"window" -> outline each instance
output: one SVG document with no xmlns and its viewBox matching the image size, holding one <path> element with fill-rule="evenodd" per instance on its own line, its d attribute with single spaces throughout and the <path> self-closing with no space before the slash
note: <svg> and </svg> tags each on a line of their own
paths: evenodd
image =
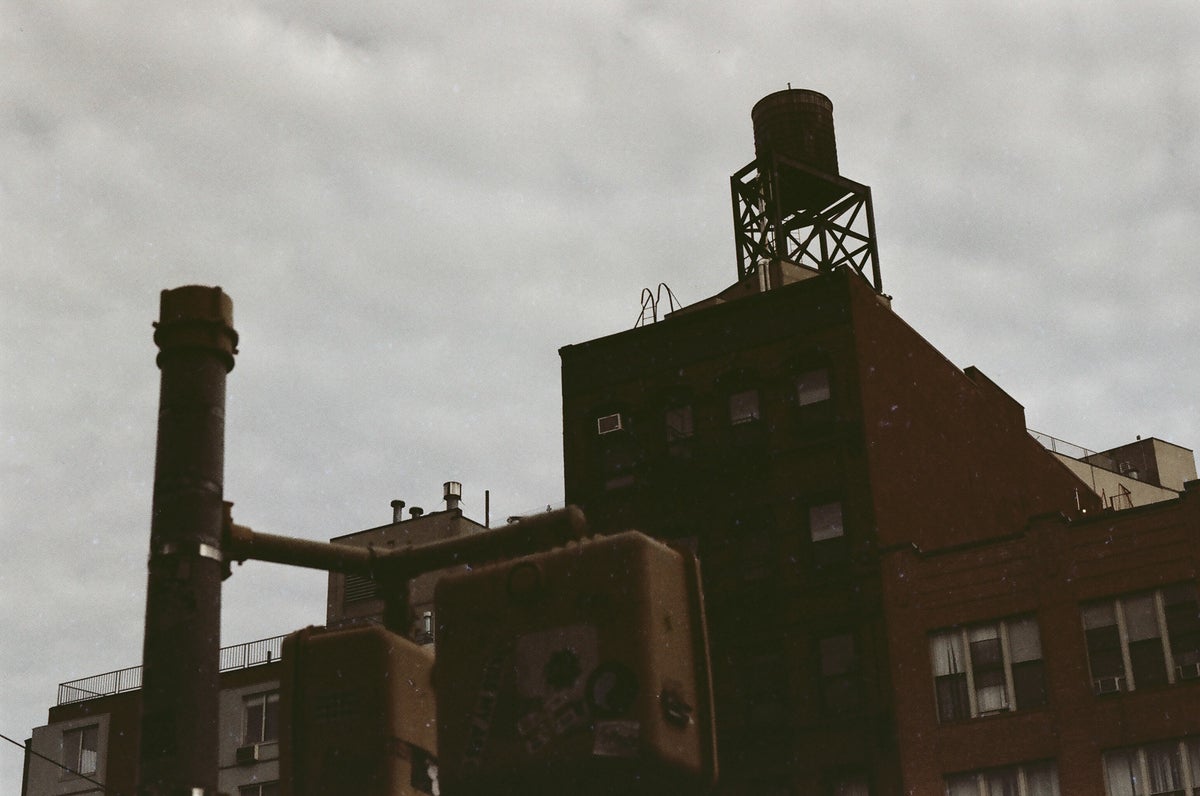
<svg viewBox="0 0 1200 796">
<path fill-rule="evenodd" d="M 1180 796 L 1200 796 L 1200 736 L 1168 741 L 1149 745 L 1115 750 L 1105 753 L 1103 759 L 1107 796 L 1150 796 L 1160 794 L 1170 794 Z"/>
<path fill-rule="evenodd" d="M 611 490 L 630 486 L 635 483 L 634 473 L 639 464 L 642 452 L 632 435 L 633 418 L 624 413 L 615 413 L 598 417 L 597 423 L 600 436 L 597 449 L 599 460 L 599 467 L 605 489 Z"/>
<path fill-rule="evenodd" d="M 931 653 L 939 722 L 943 723 L 1044 705 L 1047 700 L 1044 669 L 1036 620 L 1032 617 L 1021 617 L 998 622 L 954 629 L 934 634 L 931 638 Z"/>
<path fill-rule="evenodd" d="M 692 407 L 688 405 L 673 406 L 665 411 L 665 419 L 666 435 L 669 443 L 690 438 L 694 432 Z"/>
<path fill-rule="evenodd" d="M 863 775 L 855 775 L 835 779 L 829 791 L 834 796 L 870 796 L 870 790 L 867 778 Z"/>
<path fill-rule="evenodd" d="M 822 681 L 822 692 L 825 709 L 832 713 L 839 713 L 853 710 L 861 706 L 861 693 L 860 662 L 854 635 L 843 634 L 822 639 L 819 643 L 820 669 Z"/>
<path fill-rule="evenodd" d="M 89 775 L 97 772 L 98 760 L 98 747 L 99 725 L 92 725 L 63 732 L 63 764 L 71 773 Z"/>
<path fill-rule="evenodd" d="M 1060 796 L 1056 766 L 1051 761 L 984 770 L 954 775 L 946 778 L 946 796 Z"/>
<path fill-rule="evenodd" d="M 1181 583 L 1150 592 L 1085 604 L 1081 610 L 1094 693 L 1104 694 L 1172 684 L 1182 681 L 1200 679 L 1200 611 L 1195 584 Z"/>
<path fill-rule="evenodd" d="M 757 390 L 753 389 L 731 394 L 729 400 L 730 424 L 737 425 L 760 420 L 759 395 Z"/>
<path fill-rule="evenodd" d="M 267 782 L 256 784 L 241 786 L 238 791 L 239 796 L 279 796 L 280 792 L 280 787 L 278 782 Z"/>
<path fill-rule="evenodd" d="M 242 742 L 246 745 L 277 741 L 279 726 L 279 692 L 262 693 L 246 698 L 244 704 L 245 728 Z"/>
<path fill-rule="evenodd" d="M 831 502 L 809 506 L 808 513 L 809 535 L 813 543 L 812 554 L 812 565 L 818 571 L 833 571 L 845 568 L 849 558 L 849 548 L 844 534 L 843 511 L 841 502 Z"/>
<path fill-rule="evenodd" d="M 739 656 L 736 663 L 740 681 L 745 721 L 750 728 L 770 728 L 786 723 L 790 715 L 788 665 L 783 653 L 776 651 L 749 651 Z"/>
<path fill-rule="evenodd" d="M 690 452 L 690 441 L 694 434 L 693 410 L 691 405 L 676 405 L 668 408 L 664 414 L 666 440 L 668 453 L 672 456 L 686 458 Z"/>
<path fill-rule="evenodd" d="M 832 502 L 809 507 L 809 520 L 810 534 L 813 542 L 820 542 L 844 536 L 842 506 L 840 502 Z"/>
<path fill-rule="evenodd" d="M 828 400 L 831 396 L 829 380 L 829 371 L 825 368 L 804 371 L 794 378 L 797 405 L 802 407 L 822 402 Z"/>
</svg>

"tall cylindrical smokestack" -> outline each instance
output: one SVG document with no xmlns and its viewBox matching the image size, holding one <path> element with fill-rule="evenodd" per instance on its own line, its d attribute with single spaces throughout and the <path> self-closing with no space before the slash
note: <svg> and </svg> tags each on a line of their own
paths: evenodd
<svg viewBox="0 0 1200 796">
<path fill-rule="evenodd" d="M 216 793 L 218 785 L 218 671 L 222 565 L 224 422 L 226 374 L 233 368 L 238 336 L 233 327 L 232 300 L 218 288 L 188 286 L 163 291 L 154 339 L 160 350 L 157 360 L 161 373 L 143 660 L 142 712 L 137 793 L 152 796 L 185 793 Z"/>
</svg>

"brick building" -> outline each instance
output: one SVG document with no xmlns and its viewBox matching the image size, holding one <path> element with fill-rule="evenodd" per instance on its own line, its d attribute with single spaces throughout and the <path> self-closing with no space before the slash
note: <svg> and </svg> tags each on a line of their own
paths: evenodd
<svg viewBox="0 0 1200 796">
<path fill-rule="evenodd" d="M 702 560 L 715 679 L 722 794 L 1044 794 L 1108 793 L 1200 793 L 1200 637 L 1196 585 L 1200 561 L 1200 497 L 1191 450 L 1153 440 L 1079 458 L 1049 451 L 1027 431 L 1023 407 L 977 369 L 955 367 L 896 314 L 881 289 L 872 222 L 856 238 L 839 219 L 852 204 L 870 221 L 870 190 L 836 175 L 836 156 L 783 147 L 773 114 L 795 111 L 783 132 L 810 143 L 809 126 L 833 125 L 823 96 L 789 90 L 767 98 L 755 109 L 757 160 L 732 178 L 740 279 L 718 295 L 634 329 L 561 349 L 566 495 L 601 533 L 631 527 L 693 548 Z"/>
</svg>

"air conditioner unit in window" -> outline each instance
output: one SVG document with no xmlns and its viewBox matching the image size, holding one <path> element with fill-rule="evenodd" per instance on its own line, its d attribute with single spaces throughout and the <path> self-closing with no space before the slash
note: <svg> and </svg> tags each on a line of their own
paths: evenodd
<svg viewBox="0 0 1200 796">
<path fill-rule="evenodd" d="M 1176 671 L 1177 679 L 1183 680 L 1200 679 L 1200 662 L 1185 664 L 1176 666 Z"/>
<path fill-rule="evenodd" d="M 1125 677 L 1105 677 L 1094 679 L 1093 683 L 1095 695 L 1103 694 L 1116 693 L 1124 690 Z"/>
<path fill-rule="evenodd" d="M 619 431 L 623 429 L 622 417 L 620 413 L 615 413 L 608 415 L 602 416 L 597 419 L 597 432 L 601 435 Z"/>
<path fill-rule="evenodd" d="M 236 761 L 237 765 L 249 765 L 259 760 L 259 746 L 255 743 L 237 748 L 236 753 Z"/>
</svg>

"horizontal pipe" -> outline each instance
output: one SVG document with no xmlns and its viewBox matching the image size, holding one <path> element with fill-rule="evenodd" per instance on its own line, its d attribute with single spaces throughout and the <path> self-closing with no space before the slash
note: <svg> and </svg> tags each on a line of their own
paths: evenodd
<svg viewBox="0 0 1200 796">
<path fill-rule="evenodd" d="M 415 548 L 381 551 L 328 542 L 319 542 L 256 532 L 247 527 L 234 524 L 227 514 L 225 546 L 225 559 L 238 561 L 255 560 L 371 577 L 378 580 L 406 581 L 425 573 L 460 565 L 478 566 L 547 549 L 587 537 L 587 525 L 582 511 L 573 505 L 563 509 L 537 515 L 503 527 L 435 542 Z"/>
<path fill-rule="evenodd" d="M 254 560 L 349 574 L 371 575 L 374 555 L 372 549 L 327 542 L 320 542 L 284 536 L 256 532 L 244 526 L 230 524 L 226 542 L 226 558 L 240 562 Z"/>
</svg>

